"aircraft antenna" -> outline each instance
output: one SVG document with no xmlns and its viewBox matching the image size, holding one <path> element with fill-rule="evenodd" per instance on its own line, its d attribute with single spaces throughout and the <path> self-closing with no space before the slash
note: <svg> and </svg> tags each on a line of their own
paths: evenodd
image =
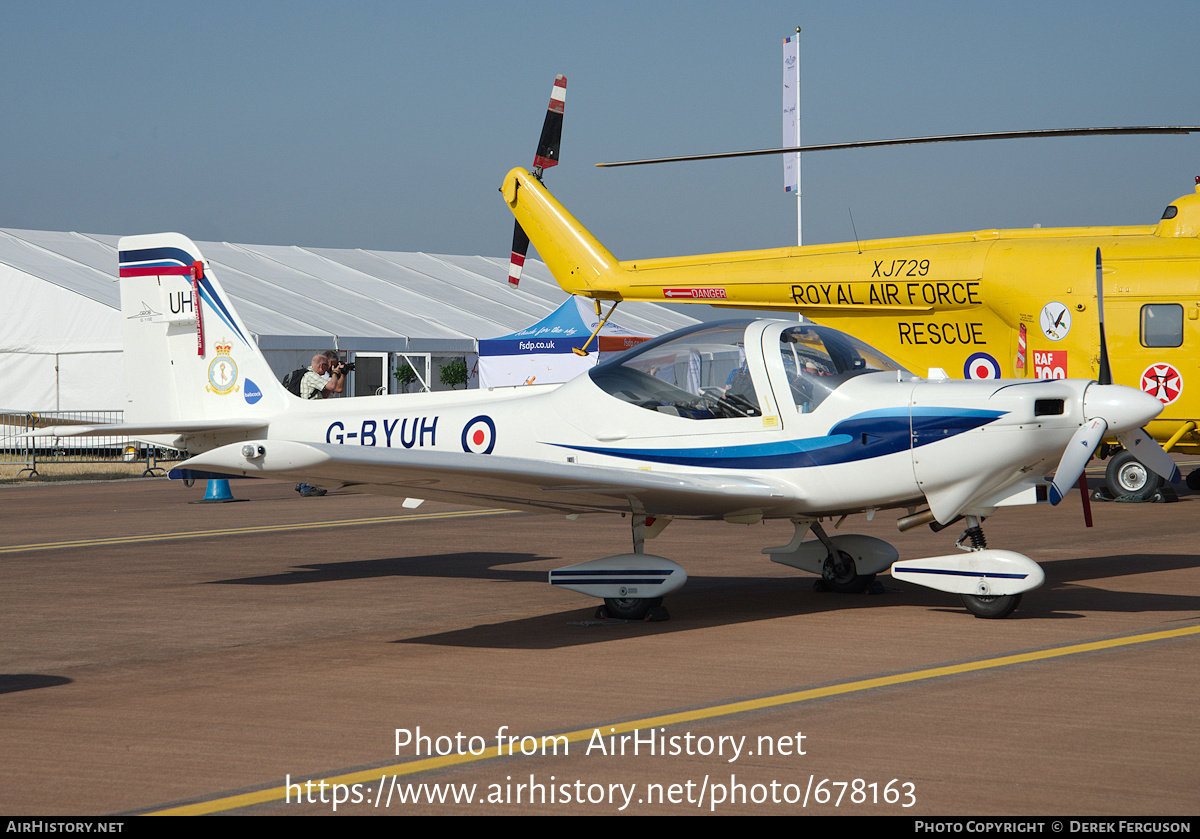
<svg viewBox="0 0 1200 839">
<path fill-rule="evenodd" d="M 853 217 L 852 211 L 848 206 L 848 211 L 852 225 L 852 229 L 855 239 L 859 254 L 863 253 L 862 252 L 861 247 Z"/>
</svg>

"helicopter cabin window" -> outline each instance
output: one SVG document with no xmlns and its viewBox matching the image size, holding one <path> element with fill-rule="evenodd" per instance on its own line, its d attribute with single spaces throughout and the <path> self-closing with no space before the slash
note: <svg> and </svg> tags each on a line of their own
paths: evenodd
<svg viewBox="0 0 1200 839">
<path fill-rule="evenodd" d="M 685 333 L 647 342 L 588 372 L 594 383 L 612 396 L 651 411 L 697 420 L 761 416 L 760 404 L 747 364 L 743 337 L 748 320 L 702 325 Z"/>
<path fill-rule="evenodd" d="M 824 327 L 805 325 L 787 329 L 780 334 L 780 351 L 791 394 L 797 408 L 802 413 L 810 413 L 846 380 L 865 373 L 904 370 L 900 366 L 868 345 L 843 333 Z"/>
<path fill-rule="evenodd" d="M 1180 347 L 1183 341 L 1183 307 L 1179 304 L 1148 304 L 1141 307 L 1140 324 L 1141 345 L 1145 347 Z"/>
</svg>

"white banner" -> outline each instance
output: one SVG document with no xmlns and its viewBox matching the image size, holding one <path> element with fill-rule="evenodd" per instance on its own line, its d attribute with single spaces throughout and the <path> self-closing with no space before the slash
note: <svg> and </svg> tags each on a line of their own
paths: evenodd
<svg viewBox="0 0 1200 839">
<path fill-rule="evenodd" d="M 783 147 L 794 147 L 800 145 L 799 74 L 800 67 L 799 54 L 799 33 L 783 41 L 783 106 L 782 111 Z M 800 154 L 784 154 L 784 179 L 786 192 L 799 192 Z"/>
<path fill-rule="evenodd" d="M 588 357 L 580 357 L 573 353 L 537 354 L 522 356 L 480 356 L 478 360 L 478 379 L 480 388 L 518 386 L 528 384 L 546 384 L 566 382 L 596 365 L 598 355 L 594 350 Z"/>
</svg>

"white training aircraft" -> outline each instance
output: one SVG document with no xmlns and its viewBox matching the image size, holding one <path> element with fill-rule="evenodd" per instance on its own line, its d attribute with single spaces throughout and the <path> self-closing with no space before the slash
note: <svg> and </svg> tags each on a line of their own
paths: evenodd
<svg viewBox="0 0 1200 839">
<path fill-rule="evenodd" d="M 119 249 L 128 402 L 123 426 L 43 428 L 38 435 L 114 434 L 162 439 L 193 454 L 183 468 L 302 481 L 330 488 L 547 512 L 629 514 L 633 551 L 550 572 L 550 583 L 604 599 L 607 615 L 633 619 L 663 615 L 660 599 L 685 583 L 686 571 L 672 560 L 644 553 L 644 543 L 675 518 L 752 523 L 768 518 L 792 520 L 796 532 L 789 545 L 765 549 L 772 560 L 821 575 L 835 591 L 861 591 L 878 572 L 958 595 L 980 617 L 1003 617 L 1044 580 L 1041 568 L 1022 554 L 986 548 L 979 522 L 1002 507 L 1062 498 L 1105 432 L 1141 442 L 1140 427 L 1157 415 L 1162 403 L 1134 388 L 1078 380 L 960 381 L 919 379 L 868 346 L 836 330 L 792 321 L 742 320 L 695 326 L 649 341 L 563 385 L 304 401 L 282 388 L 194 243 L 177 233 L 122 238 Z M 828 536 L 820 523 L 826 517 L 900 509 L 899 529 L 966 518 L 961 553 L 901 561 L 890 543 L 862 535 Z"/>
</svg>

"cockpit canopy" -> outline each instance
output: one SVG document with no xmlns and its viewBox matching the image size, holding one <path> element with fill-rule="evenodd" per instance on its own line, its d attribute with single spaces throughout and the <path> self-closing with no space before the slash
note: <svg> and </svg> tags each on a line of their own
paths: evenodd
<svg viewBox="0 0 1200 839">
<path fill-rule="evenodd" d="M 779 348 L 793 401 L 802 412 L 810 412 L 843 383 L 865 373 L 896 371 L 907 373 L 901 366 L 871 346 L 840 331 L 811 324 L 803 324 L 784 329 L 779 335 Z"/>
<path fill-rule="evenodd" d="M 782 324 L 747 342 L 747 330 L 755 321 L 735 320 L 700 325 L 647 342 L 590 371 L 593 382 L 611 396 L 650 410 L 691 419 L 711 419 L 761 416 L 760 388 L 770 387 L 750 370 L 782 365 L 791 400 L 800 412 L 811 412 L 844 382 L 863 373 L 904 370 L 899 365 L 868 345 L 834 329 L 806 323 L 791 326 Z M 774 358 L 764 357 L 765 366 L 749 364 L 748 353 L 767 354 L 764 342 L 778 335 Z M 786 400 L 782 392 L 776 398 Z"/>
</svg>

